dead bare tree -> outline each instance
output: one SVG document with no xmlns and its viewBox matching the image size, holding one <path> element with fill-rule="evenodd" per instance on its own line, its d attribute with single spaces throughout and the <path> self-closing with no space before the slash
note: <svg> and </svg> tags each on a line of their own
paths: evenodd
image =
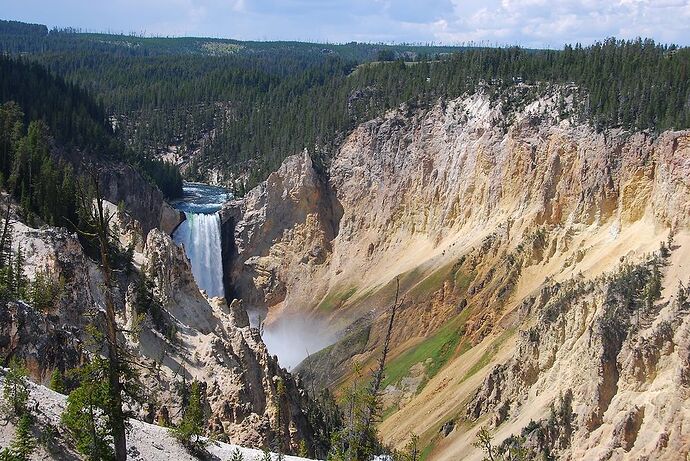
<svg viewBox="0 0 690 461">
<path fill-rule="evenodd" d="M 113 270 L 110 258 L 110 221 L 112 217 L 104 208 L 104 200 L 101 193 L 97 171 L 92 171 L 88 178 L 93 189 L 93 197 L 80 187 L 79 196 L 80 204 L 85 221 L 81 227 L 75 226 L 78 232 L 83 236 L 94 241 L 98 247 L 102 267 L 105 308 L 105 333 L 107 353 L 109 393 L 108 411 L 114 444 L 115 457 L 116 461 L 125 461 L 127 457 L 126 442 L 126 418 L 123 408 L 123 388 L 122 377 L 125 358 L 119 345 L 117 336 L 118 332 L 115 309 L 115 303 L 113 291 Z"/>
<path fill-rule="evenodd" d="M 371 445 L 368 439 L 372 438 L 373 425 L 380 416 L 380 397 L 381 387 L 384 377 L 386 362 L 390 347 L 390 342 L 394 323 L 397 310 L 400 306 L 399 301 L 399 292 L 400 288 L 399 277 L 396 277 L 396 289 L 394 301 L 392 306 L 381 355 L 378 362 L 378 366 L 372 378 L 369 388 L 367 401 L 363 412 L 359 430 L 359 440 L 356 448 L 355 459 L 365 459 L 368 454 L 365 451 L 369 449 Z"/>
</svg>

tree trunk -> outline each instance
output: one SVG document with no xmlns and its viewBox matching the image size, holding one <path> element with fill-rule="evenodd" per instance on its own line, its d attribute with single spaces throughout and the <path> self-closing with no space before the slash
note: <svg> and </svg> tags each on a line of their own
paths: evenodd
<svg viewBox="0 0 690 461">
<path fill-rule="evenodd" d="M 112 270 L 110 264 L 108 249 L 108 225 L 103 208 L 103 202 L 98 185 L 96 180 L 96 203 L 97 211 L 96 222 L 105 287 L 106 323 L 106 334 L 108 354 L 108 377 L 109 385 L 112 433 L 114 441 L 115 457 L 116 461 L 125 461 L 127 457 L 126 444 L 125 419 L 122 407 L 122 385 L 120 381 L 121 362 L 117 337 L 117 328 L 114 301 L 112 291 Z"/>
<path fill-rule="evenodd" d="M 366 445 L 372 425 L 375 421 L 376 417 L 381 385 L 383 380 L 386 361 L 389 350 L 390 342 L 394 320 L 398 306 L 399 288 L 399 278 L 396 278 L 396 292 L 394 301 L 383 346 L 382 354 L 379 360 L 378 368 L 374 375 L 370 388 L 369 395 L 370 399 L 364 413 L 357 450 L 362 450 Z M 357 453 L 357 459 L 363 459 L 364 453 Z"/>
</svg>

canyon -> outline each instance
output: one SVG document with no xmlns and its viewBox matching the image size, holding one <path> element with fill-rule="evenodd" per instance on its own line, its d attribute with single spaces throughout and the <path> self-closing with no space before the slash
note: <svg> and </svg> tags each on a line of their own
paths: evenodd
<svg viewBox="0 0 690 461">
<path fill-rule="evenodd" d="M 383 441 L 401 449 L 416 433 L 428 459 L 482 459 L 481 450 L 472 445 L 480 428 L 489 428 L 497 445 L 512 435 L 527 437 L 527 445 L 539 450 L 535 431 L 549 420 L 559 402 L 569 408 L 567 435 L 560 434 L 549 448 L 561 459 L 683 459 L 690 450 L 688 391 L 689 362 L 687 299 L 690 247 L 690 134 L 686 130 L 656 134 L 611 129 L 598 131 L 559 110 L 565 88 L 554 87 L 508 116 L 497 102 L 484 93 L 436 103 L 426 111 L 403 106 L 356 128 L 339 147 L 327 168 L 317 167 L 307 152 L 289 158 L 268 179 L 241 199 L 226 203 L 221 211 L 226 283 L 249 311 L 265 317 L 265 334 L 282 338 L 275 343 L 300 350 L 287 360 L 291 365 L 307 357 L 296 369 L 310 385 L 343 390 L 375 366 L 398 279 L 403 301 L 394 325 L 392 354 L 385 379 L 384 418 L 379 428 Z M 638 300 L 655 273 L 661 284 L 659 296 L 645 303 Z M 627 276 L 639 279 L 630 289 Z"/>
<path fill-rule="evenodd" d="M 142 381 L 152 398 L 134 411 L 145 423 L 178 421 L 183 403 L 175 388 L 190 379 L 202 382 L 209 433 L 242 446 L 266 447 L 280 435 L 284 446 L 295 452 L 303 441 L 317 454 L 321 449 L 307 411 L 311 394 L 327 387 L 338 396 L 366 380 L 379 358 L 398 284 L 401 302 L 394 323 L 383 388 L 379 434 L 386 445 L 402 450 L 416 434 L 425 460 L 481 460 L 485 454 L 475 444 L 480 430 L 487 429 L 495 447 L 515 445 L 560 459 L 681 459 L 690 453 L 690 292 L 690 131 L 630 132 L 620 129 L 597 130 L 568 113 L 568 89 L 554 84 L 516 111 L 505 111 L 500 101 L 482 91 L 422 108 L 403 105 L 356 127 L 325 163 L 307 151 L 291 156 L 263 182 L 239 199 L 214 191 L 209 202 L 166 203 L 159 192 L 125 167 L 111 168 L 101 178 L 118 247 L 132 250 L 132 270 L 117 272 L 117 315 L 128 350 L 137 358 Z M 103 276 L 74 233 L 48 225 L 35 229 L 21 223 L 16 206 L 12 209 L 13 247 L 25 251 L 25 275 L 31 280 L 44 273 L 63 285 L 58 301 L 45 312 L 20 300 L 0 306 L 0 351 L 23 359 L 34 382 L 47 385 L 53 370 L 73 369 L 98 350 L 88 341 L 87 324 L 104 305 Z M 142 297 L 150 296 L 160 310 L 140 312 Z M 159 429 L 137 421 L 138 433 L 148 436 Z M 46 394 L 54 406 L 63 404 L 60 396 Z M 208 186 L 187 184 L 187 191 Z"/>
</svg>

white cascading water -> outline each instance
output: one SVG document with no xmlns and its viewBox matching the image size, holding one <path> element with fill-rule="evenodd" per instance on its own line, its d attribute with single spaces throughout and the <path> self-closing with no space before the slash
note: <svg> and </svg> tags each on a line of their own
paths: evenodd
<svg viewBox="0 0 690 461">
<path fill-rule="evenodd" d="M 230 197 L 227 190 L 209 185 L 196 183 L 184 183 L 184 198 L 174 204 L 177 209 L 185 213 L 186 219 L 176 230 L 173 235 L 174 242 L 183 246 L 191 263 L 193 275 L 200 289 L 206 292 L 209 297 L 224 297 L 222 252 L 221 239 L 221 223 L 219 211 L 223 203 Z"/>
<path fill-rule="evenodd" d="M 218 212 L 210 214 L 186 212 L 186 219 L 173 234 L 175 242 L 184 246 L 187 255 L 190 260 L 193 274 L 200 289 L 204 290 L 209 297 L 224 297 L 220 216 Z"/>
</svg>

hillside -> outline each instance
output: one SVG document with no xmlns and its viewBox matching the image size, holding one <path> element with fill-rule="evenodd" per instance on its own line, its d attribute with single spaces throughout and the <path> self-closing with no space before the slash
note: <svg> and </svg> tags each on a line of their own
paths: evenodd
<svg viewBox="0 0 690 461">
<path fill-rule="evenodd" d="M 361 44 L 328 45 L 290 42 L 246 42 L 198 38 L 151 38 L 58 31 L 7 22 L 0 29 L 0 50 L 35 61 L 96 96 L 115 125 L 120 139 L 140 152 L 161 157 L 180 165 L 187 178 L 232 186 L 240 195 L 267 177 L 287 157 L 308 148 L 319 164 L 327 165 L 344 138 L 361 123 L 407 102 L 412 107 L 430 108 L 440 100 L 454 99 L 485 85 L 494 98 L 507 87 L 553 83 L 577 85 L 577 104 L 571 105 L 577 116 L 599 130 L 607 128 L 660 131 L 690 127 L 688 104 L 688 49 L 657 44 L 650 40 L 618 41 L 611 39 L 587 47 L 567 46 L 562 50 L 533 50 L 516 48 L 390 46 Z M 507 116 L 534 100 L 534 92 L 516 93 L 502 104 Z"/>
<path fill-rule="evenodd" d="M 45 441 L 40 447 L 36 457 L 43 459 L 78 459 L 78 454 L 73 451 L 64 434 L 58 429 L 49 437 L 41 437 L 42 431 L 46 428 L 60 428 L 60 417 L 66 405 L 66 396 L 29 382 L 30 400 L 39 404 L 36 410 L 36 437 Z M 183 461 L 190 461 L 198 459 L 190 454 L 171 434 L 169 430 L 165 428 L 133 419 L 129 421 L 131 425 L 129 436 L 130 445 L 129 454 L 129 459 L 147 461 L 166 461 L 171 459 Z M 206 447 L 209 454 L 217 459 L 229 459 L 238 452 L 242 454 L 242 461 L 251 461 L 263 459 L 264 452 L 258 450 L 216 441 L 208 441 Z M 14 425 L 10 424 L 1 426 L 0 433 L 0 446 L 8 446 L 15 430 Z M 284 456 L 285 461 L 307 461 L 307 459 L 293 456 Z M 0 370 L 0 387 L 4 386 L 5 381 L 2 375 L 5 370 Z"/>
<path fill-rule="evenodd" d="M 612 459 L 671 459 L 690 450 L 690 439 L 685 428 L 688 364 L 686 287 L 690 276 L 685 266 L 690 240 L 687 175 L 690 162 L 687 131 L 668 131 L 658 135 L 614 129 L 599 131 L 559 112 L 560 87 L 552 87 L 509 119 L 486 93 L 437 104 L 428 111 L 403 107 L 359 126 L 341 145 L 325 178 L 305 154 L 289 158 L 266 182 L 224 209 L 226 227 L 237 243 L 229 280 L 249 309 L 267 316 L 265 337 L 269 347 L 291 343 L 311 354 L 319 341 L 337 341 L 299 366 L 307 381 L 345 391 L 356 376 L 353 361 L 366 371 L 373 367 L 381 347 L 397 277 L 404 300 L 393 333 L 393 351 L 385 382 L 383 440 L 401 448 L 417 433 L 428 459 L 481 459 L 473 445 L 478 428 L 487 426 L 497 446 L 512 434 L 525 436 L 530 449 L 562 458 Z M 557 408 L 567 395 L 569 430 L 552 426 L 544 437 L 537 435 L 548 422 L 550 404 Z"/>
<path fill-rule="evenodd" d="M 38 408 L 6 403 L 0 433 L 3 445 L 28 426 L 41 441 L 40 455 L 55 458 L 125 458 L 125 440 L 134 459 L 231 457 L 231 445 L 209 444 L 209 454 L 193 443 L 200 435 L 252 448 L 327 458 L 332 461 L 678 459 L 690 456 L 690 49 L 640 39 L 545 49 L 239 41 L 213 38 L 163 38 L 50 30 L 43 26 L 0 20 L 0 363 L 8 381 L 22 366 L 35 385 L 29 386 Z M 57 453 L 43 453 L 57 433 Z M 71 396 L 66 399 L 41 386 L 50 386 Z M 182 178 L 227 186 L 182 183 Z"/>
</svg>

